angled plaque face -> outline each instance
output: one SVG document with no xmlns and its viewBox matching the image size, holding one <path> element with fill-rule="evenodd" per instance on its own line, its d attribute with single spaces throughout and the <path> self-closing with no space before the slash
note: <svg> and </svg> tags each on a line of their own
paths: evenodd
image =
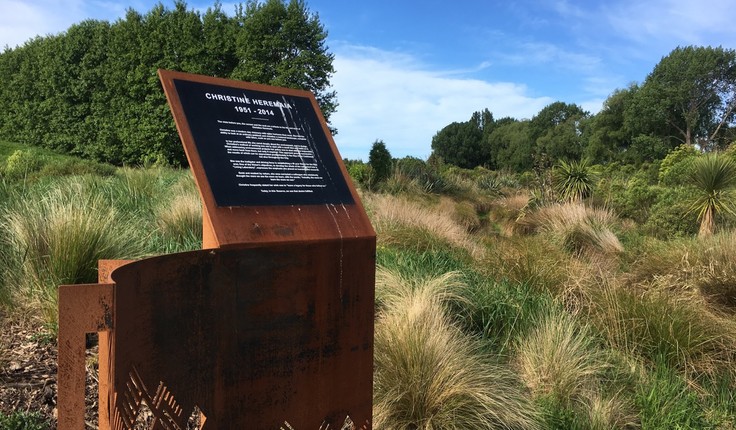
<svg viewBox="0 0 736 430">
<path fill-rule="evenodd" d="M 244 206 L 332 204 L 353 203 L 353 199 L 310 100 L 304 97 L 272 93 L 180 79 L 173 79 L 174 84 L 216 202 L 217 206 Z"/>
<path fill-rule="evenodd" d="M 357 238 L 375 238 L 375 233 L 339 154 L 314 95 L 307 91 L 284 88 L 165 70 L 158 71 L 194 177 L 204 204 L 203 221 L 203 247 L 210 248 L 246 244 Z"/>
</svg>

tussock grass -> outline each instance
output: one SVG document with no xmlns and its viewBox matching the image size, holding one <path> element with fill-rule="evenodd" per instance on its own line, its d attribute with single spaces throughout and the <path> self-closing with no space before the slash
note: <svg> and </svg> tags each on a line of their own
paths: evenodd
<svg viewBox="0 0 736 430">
<path fill-rule="evenodd" d="M 173 252 L 196 249 L 201 248 L 203 228 L 202 223 L 202 203 L 191 178 L 187 176 L 173 186 L 170 199 L 162 199 L 155 209 L 157 227 L 163 235 L 163 243 Z"/>
<path fill-rule="evenodd" d="M 517 193 L 512 195 L 504 196 L 497 200 L 491 209 L 490 216 L 493 220 L 499 223 L 502 235 L 508 237 L 518 233 L 528 233 L 524 230 L 525 226 L 516 222 L 516 221 L 524 216 L 528 207 L 531 197 L 528 193 Z"/>
<path fill-rule="evenodd" d="M 527 285 L 538 292 L 550 292 L 556 295 L 566 290 L 570 280 L 571 268 L 574 262 L 571 256 L 563 251 L 556 245 L 538 236 L 522 236 L 499 241 L 493 249 L 481 262 L 486 271 L 497 279 L 506 279 L 514 283 Z"/>
<path fill-rule="evenodd" d="M 660 361 L 668 366 L 686 373 L 710 373 L 730 364 L 733 360 L 736 342 L 736 333 L 733 322 L 708 312 L 701 303 L 683 295 L 677 295 L 665 290 L 652 290 L 639 292 L 614 285 L 602 285 L 593 298 L 595 307 L 591 313 L 592 320 L 614 348 L 645 358 L 651 362 Z"/>
<path fill-rule="evenodd" d="M 414 296 L 420 296 L 430 298 L 445 306 L 452 302 L 460 302 L 464 301 L 462 293 L 467 287 L 459 272 L 449 272 L 435 276 L 422 276 L 407 277 L 396 271 L 379 266 L 376 271 L 376 303 L 379 308 L 394 308 L 398 305 L 404 304 Z"/>
<path fill-rule="evenodd" d="M 607 255 L 615 255 L 623 252 L 623 247 L 611 228 L 616 221 L 615 216 L 607 210 L 591 208 L 579 203 L 565 203 L 545 206 L 523 218 L 519 222 L 528 226 L 526 229 L 530 231 L 539 231 L 547 234 L 567 250 L 578 255 L 595 253 Z"/>
<path fill-rule="evenodd" d="M 626 282 L 650 288 L 666 289 L 681 297 L 687 297 L 696 301 L 706 300 L 712 312 L 731 314 L 736 313 L 736 244 L 736 232 L 726 232 L 703 239 L 690 238 L 667 242 L 651 242 L 639 260 L 634 264 L 630 272 L 625 275 Z"/>
<path fill-rule="evenodd" d="M 552 308 L 547 314 L 540 317 L 535 328 L 519 342 L 516 353 L 516 361 L 520 375 L 535 397 L 550 397 L 563 404 L 583 403 L 597 387 L 600 379 L 608 367 L 600 352 L 599 347 L 589 327 L 581 323 L 568 313 L 557 308 Z"/>
<path fill-rule="evenodd" d="M 482 223 L 474 205 L 469 201 L 456 202 L 451 199 L 445 197 L 440 199 L 437 209 L 439 213 L 449 214 L 452 220 L 457 224 L 461 226 L 469 233 L 474 233 L 481 229 Z"/>
<path fill-rule="evenodd" d="M 619 394 L 608 396 L 603 396 L 597 393 L 590 396 L 586 401 L 586 407 L 588 411 L 588 419 L 591 430 L 628 429 L 633 429 L 640 428 L 639 416 L 637 416 L 633 402 Z"/>
<path fill-rule="evenodd" d="M 83 178 L 75 178 L 43 191 L 18 199 L 2 213 L 2 229 L 7 236 L 8 254 L 11 258 L 3 262 L 8 271 L 15 272 L 16 276 L 6 279 L 15 293 L 28 297 L 40 307 L 45 320 L 51 327 L 55 326 L 58 314 L 57 303 L 57 285 L 92 282 L 97 278 L 96 268 L 98 259 L 136 257 L 141 255 L 145 238 L 138 234 L 100 194 L 91 192 Z"/>
<path fill-rule="evenodd" d="M 448 245 L 463 249 L 475 257 L 481 257 L 484 253 L 484 249 L 474 241 L 464 228 L 456 223 L 450 214 L 444 213 L 433 208 L 389 195 L 367 194 L 364 198 L 364 202 L 369 209 L 374 227 L 377 232 L 379 243 L 384 245 L 407 246 L 421 250 L 432 249 Z"/>
<path fill-rule="evenodd" d="M 448 289 L 439 286 L 443 279 L 425 280 L 422 286 L 395 286 L 392 290 L 404 293 L 383 296 L 383 309 L 378 315 L 375 332 L 374 427 L 389 429 L 484 429 L 497 427 L 515 429 L 538 429 L 536 412 L 510 370 L 491 363 L 480 354 L 477 343 L 454 326 L 447 317 L 443 303 Z M 391 284 L 401 282 L 399 277 L 381 271 L 380 280 L 392 279 Z M 451 284 L 454 275 L 448 275 Z"/>
</svg>

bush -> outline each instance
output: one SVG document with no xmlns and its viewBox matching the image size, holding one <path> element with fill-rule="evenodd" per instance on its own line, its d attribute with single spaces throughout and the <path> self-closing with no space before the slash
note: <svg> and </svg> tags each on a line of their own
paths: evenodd
<svg viewBox="0 0 736 430">
<path fill-rule="evenodd" d="M 1 173 L 10 179 L 17 179 L 24 178 L 30 174 L 39 170 L 40 170 L 43 164 L 41 157 L 33 151 L 29 149 L 17 149 L 7 159 Z"/>
<path fill-rule="evenodd" d="M 652 190 L 657 196 L 656 201 L 651 207 L 649 216 L 643 226 L 644 230 L 649 234 L 662 239 L 670 238 L 680 236 L 686 236 L 695 235 L 698 231 L 697 215 L 690 210 L 694 192 L 692 188 L 686 187 L 653 187 Z"/>
<path fill-rule="evenodd" d="M 38 412 L 32 412 L 17 411 L 7 414 L 0 412 L 0 429 L 5 430 L 46 430 L 51 428 L 51 424 Z"/>
<path fill-rule="evenodd" d="M 660 185 L 671 186 L 679 186 L 686 185 L 688 178 L 692 173 L 694 160 L 701 154 L 693 145 L 682 144 L 667 155 L 662 161 L 660 165 L 658 177 Z"/>
</svg>

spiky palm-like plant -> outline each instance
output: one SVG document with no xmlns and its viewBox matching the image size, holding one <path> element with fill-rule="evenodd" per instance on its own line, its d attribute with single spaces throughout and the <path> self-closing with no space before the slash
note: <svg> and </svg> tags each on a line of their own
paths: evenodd
<svg viewBox="0 0 736 430">
<path fill-rule="evenodd" d="M 691 211 L 697 212 L 700 223 L 699 237 L 706 237 L 712 235 L 716 226 L 716 215 L 720 213 L 728 213 L 736 216 L 736 163 L 731 159 L 719 154 L 709 154 L 695 160 L 693 170 L 689 177 L 698 192 L 691 205 Z"/>
<path fill-rule="evenodd" d="M 552 178 L 555 190 L 564 200 L 573 202 L 581 200 L 591 195 L 596 178 L 595 174 L 587 158 L 582 160 L 568 162 L 564 160 L 560 160 L 554 168 Z"/>
</svg>

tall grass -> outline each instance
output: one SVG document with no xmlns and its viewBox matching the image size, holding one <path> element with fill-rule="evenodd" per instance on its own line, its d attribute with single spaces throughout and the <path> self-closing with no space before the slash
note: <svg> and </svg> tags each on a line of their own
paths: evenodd
<svg viewBox="0 0 736 430">
<path fill-rule="evenodd" d="M 167 253 L 197 249 L 201 248 L 202 240 L 202 203 L 190 176 L 185 176 L 172 186 L 169 199 L 160 198 L 154 210 L 157 226 L 162 236 L 160 240 Z"/>
<path fill-rule="evenodd" d="M 678 296 L 666 291 L 652 291 L 638 292 L 612 285 L 603 285 L 594 298 L 595 308 L 591 314 L 592 320 L 607 339 L 610 345 L 620 350 L 645 358 L 651 362 L 659 361 L 672 368 L 684 372 L 707 373 L 712 372 L 732 362 L 735 350 L 736 338 L 733 323 L 708 312 L 698 303 L 687 297 Z"/>
<path fill-rule="evenodd" d="M 644 383 L 640 385 L 635 400 L 641 411 L 642 423 L 642 428 L 649 429 L 697 429 L 714 428 L 707 420 L 704 413 L 705 409 L 697 394 L 688 387 L 688 382 L 675 372 L 664 363 L 658 362 L 654 371 Z"/>
<path fill-rule="evenodd" d="M 382 294 L 382 309 L 377 316 L 375 337 L 374 424 L 376 428 L 397 429 L 485 429 L 493 427 L 527 429 L 538 428 L 535 410 L 510 370 L 491 363 L 480 354 L 477 343 L 454 326 L 448 318 L 443 300 L 448 290 L 439 286 L 452 278 L 427 280 L 421 285 L 408 286 L 399 278 L 382 272 L 380 278 L 386 284 L 381 289 L 405 293 L 389 295 Z"/>
<path fill-rule="evenodd" d="M 615 221 L 613 214 L 603 209 L 593 209 L 579 203 L 569 203 L 544 206 L 534 213 L 526 216 L 519 222 L 529 225 L 528 230 L 538 230 L 546 233 L 566 249 L 576 254 L 593 253 L 600 253 L 608 255 L 614 255 L 623 251 L 623 247 L 611 228 Z"/>
<path fill-rule="evenodd" d="M 7 238 L 8 254 L 11 258 L 4 261 L 6 271 L 16 275 L 6 280 L 13 292 L 29 298 L 39 306 L 46 322 L 54 328 L 57 318 L 57 287 L 61 284 L 70 284 L 96 281 L 96 268 L 98 259 L 137 257 L 141 255 L 145 238 L 113 208 L 105 200 L 100 193 L 91 192 L 87 181 L 83 178 L 73 178 L 66 181 L 60 181 L 54 186 L 18 198 L 3 211 L 2 218 L 2 229 Z"/>
<path fill-rule="evenodd" d="M 481 257 L 484 253 L 484 249 L 469 235 L 465 229 L 454 221 L 451 215 L 429 206 L 388 195 L 368 194 L 363 198 L 370 213 L 373 224 L 377 231 L 379 244 L 408 247 L 421 250 L 428 250 L 450 246 L 463 249 L 475 257 Z"/>
<path fill-rule="evenodd" d="M 488 349 L 497 354 L 509 354 L 518 340 L 522 337 L 534 326 L 534 322 L 540 314 L 550 307 L 554 306 L 552 296 L 544 292 L 537 291 L 527 284 L 511 282 L 507 280 L 496 282 L 486 280 L 468 285 L 460 294 L 466 299 L 463 303 L 464 307 L 459 311 L 462 326 L 466 332 L 475 334 L 488 343 Z"/>
<path fill-rule="evenodd" d="M 561 309 L 551 308 L 549 312 L 539 318 L 534 329 L 520 341 L 516 353 L 520 375 L 535 397 L 551 397 L 563 403 L 581 403 L 595 391 L 608 365 L 601 355 L 598 344 L 589 327 L 578 321 L 570 314 Z"/>
</svg>

